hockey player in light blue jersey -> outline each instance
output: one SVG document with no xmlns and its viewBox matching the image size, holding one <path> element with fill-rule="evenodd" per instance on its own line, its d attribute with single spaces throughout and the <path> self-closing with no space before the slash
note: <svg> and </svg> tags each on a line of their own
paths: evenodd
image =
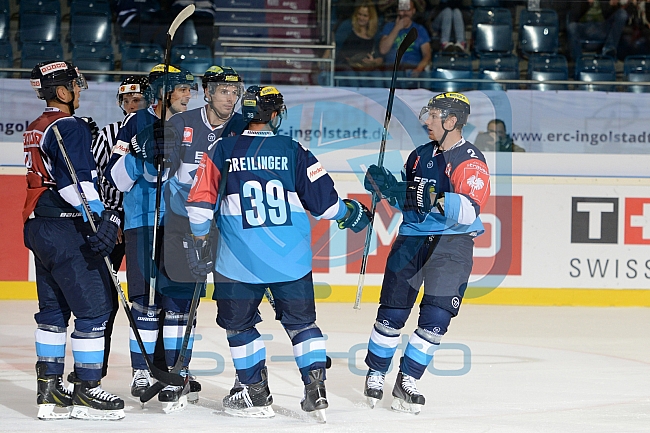
<svg viewBox="0 0 650 433">
<path fill-rule="evenodd" d="M 418 414 L 426 401 L 415 385 L 433 358 L 433 350 L 447 330 L 451 320 L 458 313 L 471 271 L 474 238 L 484 231 L 479 215 L 490 194 L 489 172 L 484 156 L 477 148 L 462 137 L 462 130 L 470 113 L 469 100 L 461 93 L 443 93 L 431 99 L 421 112 L 420 118 L 427 127 L 431 141 L 415 149 L 406 160 L 400 182 L 385 168 L 374 165 L 369 167 L 364 183 L 367 190 L 376 192 L 402 211 L 403 219 L 397 238 L 391 248 L 387 261 L 376 320 L 371 334 L 365 361 L 369 368 L 364 391 L 372 407 L 383 397 L 384 379 L 398 345 L 402 329 L 407 321 L 421 286 L 424 282 L 424 295 L 421 301 L 417 329 L 412 333 L 399 366 L 399 372 L 392 393 L 394 400 L 391 406 L 394 410 Z"/>
<path fill-rule="evenodd" d="M 150 288 L 150 279 L 156 199 L 156 189 L 157 171 L 153 161 L 158 155 L 167 156 L 164 147 L 166 130 L 160 121 L 163 104 L 167 106 L 167 117 L 186 110 L 188 102 L 197 88 L 193 75 L 187 70 L 170 65 L 165 79 L 165 66 L 161 64 L 154 67 L 149 75 L 149 87 L 146 94 L 149 101 L 158 103 L 146 109 L 140 110 L 127 116 L 117 136 L 117 142 L 105 171 L 107 180 L 124 193 L 123 204 L 125 215 L 125 234 L 129 296 L 135 321 L 142 337 L 148 357 L 153 355 L 159 331 L 159 319 L 163 320 L 163 340 L 167 366 L 173 366 L 178 355 L 185 326 L 194 284 L 171 281 L 166 275 L 163 261 L 154 264 L 156 287 Z M 140 396 L 152 383 L 144 358 L 135 341 L 135 335 L 130 335 L 131 360 L 133 371 L 131 391 L 134 396 Z M 178 387 L 168 386 L 159 393 L 158 399 L 165 404 L 163 408 L 167 412 L 184 407 L 190 387 Z M 149 304 L 149 290 L 156 290 L 153 306 Z M 167 100 L 162 100 L 163 86 L 167 82 Z M 164 227 L 158 227 L 158 239 L 164 238 Z M 169 171 L 167 166 L 162 176 L 164 187 Z M 162 201 L 160 212 L 164 217 L 165 207 Z M 189 348 L 193 345 L 190 339 Z"/>
<path fill-rule="evenodd" d="M 310 227 L 307 211 L 317 218 L 337 220 L 340 227 L 359 232 L 369 223 L 369 211 L 357 201 L 339 198 L 331 178 L 312 153 L 290 137 L 275 134 L 286 111 L 282 94 L 273 87 L 248 87 L 242 101 L 242 115 L 251 123 L 240 136 L 221 139 L 217 144 L 213 156 L 203 155 L 187 203 L 187 209 L 193 236 L 200 245 L 210 228 L 225 161 L 231 161 L 217 224 L 220 231 L 216 260 L 216 276 L 214 298 L 218 305 L 217 324 L 226 330 L 236 372 L 242 387 L 224 398 L 223 403 L 226 412 L 237 416 L 269 417 L 274 415 L 265 364 L 266 354 L 263 340 L 255 325 L 262 320 L 257 309 L 268 287 L 275 298 L 276 317 L 280 320 L 292 342 L 295 359 L 305 386 L 301 407 L 304 411 L 317 413 L 324 421 L 324 411 L 328 406 L 324 385 L 326 361 L 325 344 L 321 331 L 315 323 L 316 317 L 311 267 L 312 261 Z M 189 266 L 199 270 L 196 261 L 191 261 Z M 200 250 L 192 257 L 200 257 Z"/>
</svg>

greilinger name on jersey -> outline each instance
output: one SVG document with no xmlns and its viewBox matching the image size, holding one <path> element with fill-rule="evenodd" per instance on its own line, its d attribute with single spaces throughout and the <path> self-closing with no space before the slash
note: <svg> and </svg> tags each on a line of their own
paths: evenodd
<svg viewBox="0 0 650 433">
<path fill-rule="evenodd" d="M 272 156 L 257 156 L 255 157 L 246 157 L 230 158 L 226 159 L 231 162 L 229 172 L 238 171 L 275 170 L 283 170 L 288 171 L 288 157 Z"/>
</svg>

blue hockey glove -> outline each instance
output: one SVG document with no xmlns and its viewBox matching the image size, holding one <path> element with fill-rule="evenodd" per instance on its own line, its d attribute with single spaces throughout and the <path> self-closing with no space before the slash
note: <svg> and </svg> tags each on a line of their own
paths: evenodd
<svg viewBox="0 0 650 433">
<path fill-rule="evenodd" d="M 347 199 L 343 199 L 348 211 L 346 212 L 346 216 L 338 220 L 337 221 L 339 229 L 343 229 L 350 228 L 353 232 L 357 233 L 364 229 L 370 222 L 371 216 L 369 209 L 361 203 L 355 200 Z"/>
<path fill-rule="evenodd" d="M 390 202 L 393 200 L 398 203 L 401 211 L 414 211 L 423 214 L 429 213 L 436 203 L 436 199 L 435 183 L 431 181 L 408 181 L 406 182 L 398 182 L 391 188 L 385 192 L 385 196 L 387 196 Z"/>
<path fill-rule="evenodd" d="M 364 180 L 364 187 L 367 191 L 377 193 L 385 197 L 385 192 L 396 185 L 397 180 L 388 169 L 372 164 L 367 171 Z"/>
<path fill-rule="evenodd" d="M 211 249 L 209 241 L 194 238 L 191 234 L 186 234 L 183 239 L 183 246 L 185 250 L 189 268 L 196 281 L 204 281 L 207 277 L 208 273 L 212 272 L 214 267 L 212 258 L 211 257 Z"/>
<path fill-rule="evenodd" d="M 104 210 L 97 226 L 97 231 L 94 235 L 87 236 L 87 241 L 92 251 L 106 257 L 111 253 L 115 246 L 117 241 L 121 220 L 118 212 L 109 210 Z"/>
<path fill-rule="evenodd" d="M 171 155 L 175 149 L 178 137 L 175 128 L 166 124 L 164 126 L 162 121 L 158 118 L 152 127 L 146 128 L 139 132 L 131 139 L 130 146 L 130 152 L 137 158 L 145 160 L 146 162 L 153 163 L 157 158 L 161 158 L 161 162 L 169 162 Z"/>
</svg>

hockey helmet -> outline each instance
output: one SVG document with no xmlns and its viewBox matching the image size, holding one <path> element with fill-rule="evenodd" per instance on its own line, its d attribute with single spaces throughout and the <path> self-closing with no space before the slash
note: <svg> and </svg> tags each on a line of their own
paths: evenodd
<svg viewBox="0 0 650 433">
<path fill-rule="evenodd" d="M 87 82 L 83 76 L 71 62 L 54 60 L 56 61 L 48 61 L 39 63 L 32 69 L 30 83 L 40 99 L 48 101 L 56 98 L 56 86 L 65 86 L 70 92 L 74 92 L 73 83 L 76 83 L 83 90 L 88 88 Z"/>
<path fill-rule="evenodd" d="M 124 79 L 121 83 L 118 89 L 117 98 L 120 105 L 122 105 L 123 95 L 128 94 L 135 93 L 139 93 L 144 95 L 149 85 L 149 80 L 147 76 L 139 76 L 131 75 Z"/>
<path fill-rule="evenodd" d="M 286 115 L 286 108 L 282 95 L 275 87 L 271 86 L 260 87 L 258 86 L 250 86 L 246 91 L 242 99 L 242 114 L 245 120 L 251 122 L 256 122 L 267 123 L 271 121 L 271 116 L 273 112 L 277 112 L 280 119 L 283 119 Z"/>
<path fill-rule="evenodd" d="M 470 113 L 470 104 L 468 98 L 461 93 L 449 92 L 445 92 L 437 95 L 430 99 L 427 106 L 423 107 L 419 115 L 420 120 L 424 122 L 429 117 L 430 110 L 437 109 L 441 112 L 440 118 L 444 121 L 449 115 L 453 115 L 457 118 L 456 128 L 464 126 L 467 122 L 468 117 Z"/>
<path fill-rule="evenodd" d="M 221 83 L 237 85 L 239 82 L 239 86 L 243 87 L 243 79 L 233 68 L 224 66 L 223 67 L 214 65 L 210 67 L 205 73 L 202 78 L 202 85 L 204 89 L 208 86 L 208 83 Z"/>
<path fill-rule="evenodd" d="M 166 91 L 170 93 L 179 85 L 188 85 L 192 91 L 198 91 L 198 86 L 192 73 L 187 69 L 172 65 L 169 65 L 167 75 L 167 86 Z M 165 77 L 165 64 L 158 64 L 151 69 L 148 79 L 149 83 L 147 98 L 150 101 L 157 99 L 160 91 L 164 85 Z"/>
</svg>

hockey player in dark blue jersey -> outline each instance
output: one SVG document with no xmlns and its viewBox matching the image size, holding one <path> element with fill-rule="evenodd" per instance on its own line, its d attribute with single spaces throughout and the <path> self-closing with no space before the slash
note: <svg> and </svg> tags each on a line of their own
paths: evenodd
<svg viewBox="0 0 650 433">
<path fill-rule="evenodd" d="M 266 354 L 263 340 L 255 325 L 261 321 L 258 308 L 267 287 L 275 299 L 276 317 L 280 320 L 292 342 L 294 355 L 305 386 L 301 407 L 304 411 L 317 413 L 324 421 L 324 411 L 328 406 L 324 385 L 326 361 L 325 342 L 321 331 L 315 323 L 316 317 L 311 267 L 312 262 L 309 211 L 314 217 L 337 220 L 340 227 L 359 232 L 369 223 L 369 211 L 357 201 L 339 198 L 331 178 L 312 153 L 290 137 L 275 134 L 286 111 L 282 95 L 273 87 L 251 86 L 242 99 L 242 114 L 250 123 L 241 136 L 220 139 L 212 156 L 203 155 L 187 203 L 187 208 L 194 239 L 201 245 L 211 225 L 223 168 L 227 159 L 231 163 L 220 208 L 220 217 L 217 223 L 220 233 L 217 250 L 215 291 L 213 296 L 218 305 L 217 324 L 225 329 L 241 388 L 224 398 L 223 403 L 226 412 L 237 416 L 269 417 L 274 415 L 265 364 Z M 190 260 L 190 266 L 199 272 L 196 260 Z M 201 250 L 196 252 L 189 257 L 200 257 Z"/>
<path fill-rule="evenodd" d="M 383 397 L 384 379 L 400 339 L 401 331 L 409 316 L 421 286 L 424 282 L 424 295 L 421 302 L 417 329 L 413 332 L 400 363 L 398 376 L 392 392 L 394 400 L 391 406 L 394 410 L 418 414 L 425 402 L 416 385 L 433 357 L 433 350 L 447 330 L 451 320 L 458 313 L 472 268 L 474 237 L 485 232 L 479 216 L 490 194 L 489 173 L 485 158 L 477 148 L 462 137 L 462 131 L 470 112 L 469 100 L 461 93 L 444 93 L 433 97 L 422 110 L 420 118 L 427 127 L 431 141 L 415 149 L 409 156 L 402 172 L 401 183 L 386 169 L 375 165 L 369 167 L 364 183 L 367 190 L 378 193 L 402 211 L 403 219 L 397 238 L 393 244 L 387 260 L 376 321 L 371 334 L 365 361 L 369 368 L 364 391 L 372 407 Z"/>
<path fill-rule="evenodd" d="M 149 87 L 146 94 L 150 101 L 158 103 L 148 109 L 140 110 L 126 117 L 117 137 L 117 141 L 105 173 L 107 180 L 124 193 L 123 204 L 125 215 L 125 233 L 129 296 L 135 321 L 142 337 L 148 356 L 152 356 L 158 337 L 160 316 L 163 321 L 163 339 L 167 366 L 173 366 L 178 355 L 178 340 L 182 338 L 194 284 L 171 282 L 164 272 L 164 265 L 160 261 L 153 266 L 157 287 L 150 288 L 154 224 L 157 169 L 154 165 L 154 158 L 159 154 L 166 156 L 164 147 L 165 129 L 159 120 L 162 113 L 162 106 L 166 104 L 168 117 L 186 110 L 189 100 L 197 89 L 193 75 L 187 70 L 170 65 L 165 81 L 165 65 L 156 65 L 149 75 Z M 153 383 L 142 355 L 132 333 L 130 337 L 131 359 L 133 371 L 131 391 L 134 396 L 140 396 Z M 189 386 L 181 387 L 168 386 L 159 393 L 158 398 L 165 404 L 163 408 L 167 413 L 186 406 Z M 149 290 L 156 291 L 153 305 L 149 305 Z M 166 80 L 167 85 L 166 100 L 161 100 L 163 84 Z M 163 175 L 163 183 L 167 180 L 169 168 L 165 167 Z M 164 237 L 164 227 L 160 226 L 158 236 Z M 165 207 L 162 201 L 160 212 L 164 217 Z"/>
<path fill-rule="evenodd" d="M 84 78 L 70 62 L 48 61 L 35 66 L 31 74 L 31 83 L 39 98 L 47 101 L 47 107 L 42 115 L 29 125 L 24 135 L 24 146 L 27 170 L 27 196 L 23 213 L 25 245 L 34 253 L 39 311 L 35 316 L 37 329 L 35 333 L 37 360 L 37 402 L 39 406 L 38 419 L 51 419 L 72 417 L 86 419 L 120 419 L 124 417 L 124 401 L 100 388 L 104 355 L 104 330 L 112 308 L 111 298 L 112 282 L 103 258 L 110 253 L 115 245 L 120 221 L 117 213 L 105 209 L 95 188 L 96 168 L 90 148 L 91 134 L 87 123 L 73 115 L 79 104 L 80 90 L 88 88 Z M 53 131 L 56 124 L 65 144 L 68 155 L 91 211 L 98 218 L 97 231 L 95 235 L 81 210 L 82 203 Z M 66 349 L 66 332 L 71 313 L 76 317 L 71 339 L 75 375 L 74 392 L 67 391 L 62 378 Z M 64 407 L 64 412 L 54 411 L 54 407 Z"/>
</svg>

